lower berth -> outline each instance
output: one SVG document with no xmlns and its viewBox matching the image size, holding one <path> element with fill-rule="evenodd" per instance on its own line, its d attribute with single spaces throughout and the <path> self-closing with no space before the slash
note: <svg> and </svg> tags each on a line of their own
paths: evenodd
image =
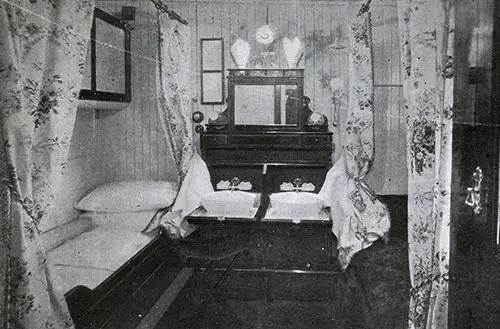
<svg viewBox="0 0 500 329">
<path fill-rule="evenodd" d="M 95 226 L 89 231 L 85 232 L 55 248 L 48 253 L 48 259 L 51 266 L 53 279 L 56 285 L 65 293 L 77 286 L 82 285 L 90 289 L 94 289 L 120 267 L 153 240 L 154 235 L 141 233 L 142 230 L 154 214 L 154 211 L 145 211 L 141 212 L 115 213 L 83 213 L 78 220 L 91 219 Z"/>
<path fill-rule="evenodd" d="M 92 221 L 91 229 L 76 236 L 53 249 L 48 252 L 48 261 L 50 265 L 53 282 L 66 296 L 72 317 L 75 321 L 83 315 L 104 297 L 130 272 L 142 262 L 161 242 L 162 237 L 153 233 L 146 234 L 141 232 L 157 210 L 136 212 L 118 213 L 95 213 L 87 212 L 80 215 L 77 221 Z"/>
</svg>

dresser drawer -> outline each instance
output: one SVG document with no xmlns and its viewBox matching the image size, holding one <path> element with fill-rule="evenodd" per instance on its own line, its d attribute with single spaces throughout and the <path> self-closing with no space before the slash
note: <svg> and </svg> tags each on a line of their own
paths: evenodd
<svg viewBox="0 0 500 329">
<path fill-rule="evenodd" d="M 300 145 L 300 137 L 297 135 L 275 135 L 271 134 L 267 135 L 245 134 L 233 134 L 230 138 L 229 143 L 235 145 L 243 147 L 260 146 L 264 147 L 271 146 L 285 146 L 296 147 Z"/>
<path fill-rule="evenodd" d="M 327 147 L 331 145 L 331 136 L 327 135 L 307 135 L 305 136 L 301 136 L 301 145 L 304 147 L 311 147 L 315 148 L 322 147 Z"/>
<path fill-rule="evenodd" d="M 205 134 L 201 136 L 201 148 L 210 148 L 223 147 L 227 145 L 228 139 L 227 135 L 225 134 Z"/>
<path fill-rule="evenodd" d="M 297 149 L 285 149 L 281 150 L 275 149 L 258 150 L 240 149 L 230 149 L 214 148 L 212 149 L 205 149 L 203 153 L 205 161 L 209 164 L 224 163 L 246 164 L 257 163 L 302 163 L 327 164 L 331 162 L 331 150 Z"/>
</svg>

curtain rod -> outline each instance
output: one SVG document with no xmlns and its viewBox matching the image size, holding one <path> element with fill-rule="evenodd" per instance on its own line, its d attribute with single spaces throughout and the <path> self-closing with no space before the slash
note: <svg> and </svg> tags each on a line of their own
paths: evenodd
<svg viewBox="0 0 500 329">
<path fill-rule="evenodd" d="M 169 9 L 167 5 L 161 2 L 161 0 L 150 0 L 155 6 L 157 9 L 163 12 L 167 13 L 170 19 L 174 19 L 185 25 L 188 25 L 188 22 L 180 17 L 177 13 Z"/>
</svg>

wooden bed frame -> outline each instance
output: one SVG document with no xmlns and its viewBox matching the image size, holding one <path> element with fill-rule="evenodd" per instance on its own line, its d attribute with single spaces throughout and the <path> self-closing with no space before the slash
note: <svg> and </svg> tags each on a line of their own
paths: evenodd
<svg viewBox="0 0 500 329">
<path fill-rule="evenodd" d="M 149 279 L 159 266 L 164 265 L 165 262 L 172 263 L 172 269 L 177 270 L 179 261 L 175 254 L 171 253 L 173 246 L 173 241 L 167 237 L 168 235 L 160 231 L 155 238 L 104 281 L 92 290 L 85 286 L 80 285 L 73 288 L 64 295 L 66 299 L 70 313 L 75 324 L 76 328 L 103 328 L 116 309 L 118 309 L 126 303 L 128 298 L 131 294 L 131 288 L 140 286 Z M 167 254 L 174 255 L 173 257 L 166 257 Z"/>
</svg>

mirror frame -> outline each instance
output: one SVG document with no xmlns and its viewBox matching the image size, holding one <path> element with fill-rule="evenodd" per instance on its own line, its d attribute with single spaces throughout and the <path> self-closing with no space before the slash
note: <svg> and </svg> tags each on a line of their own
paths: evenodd
<svg viewBox="0 0 500 329">
<path fill-rule="evenodd" d="M 91 31 L 90 47 L 91 57 L 91 63 L 86 63 L 91 65 L 91 89 L 81 89 L 79 95 L 80 100 L 106 101 L 130 103 L 132 98 L 131 77 L 131 36 L 130 29 L 126 23 L 118 18 L 96 7 L 93 14 L 94 14 Z M 96 22 L 97 18 L 101 20 L 105 23 L 112 25 L 117 28 L 123 30 L 124 34 L 123 44 L 124 68 L 125 89 L 123 93 L 108 92 L 97 89 L 97 82 L 98 76 L 96 70 Z"/>
<path fill-rule="evenodd" d="M 262 125 L 240 124 L 235 124 L 235 86 L 240 85 L 270 85 L 275 86 L 292 85 L 296 85 L 301 99 L 304 95 L 304 89 L 303 85 L 304 73 L 304 69 L 228 69 L 229 74 L 228 79 L 228 93 L 229 109 L 228 118 L 228 129 L 236 131 L 302 131 L 303 128 L 298 121 L 296 125 L 290 124 L 276 124 Z M 277 111 L 276 106 L 282 103 L 275 99 L 274 104 L 275 112 Z M 301 111 L 300 107 L 297 111 Z"/>
</svg>

